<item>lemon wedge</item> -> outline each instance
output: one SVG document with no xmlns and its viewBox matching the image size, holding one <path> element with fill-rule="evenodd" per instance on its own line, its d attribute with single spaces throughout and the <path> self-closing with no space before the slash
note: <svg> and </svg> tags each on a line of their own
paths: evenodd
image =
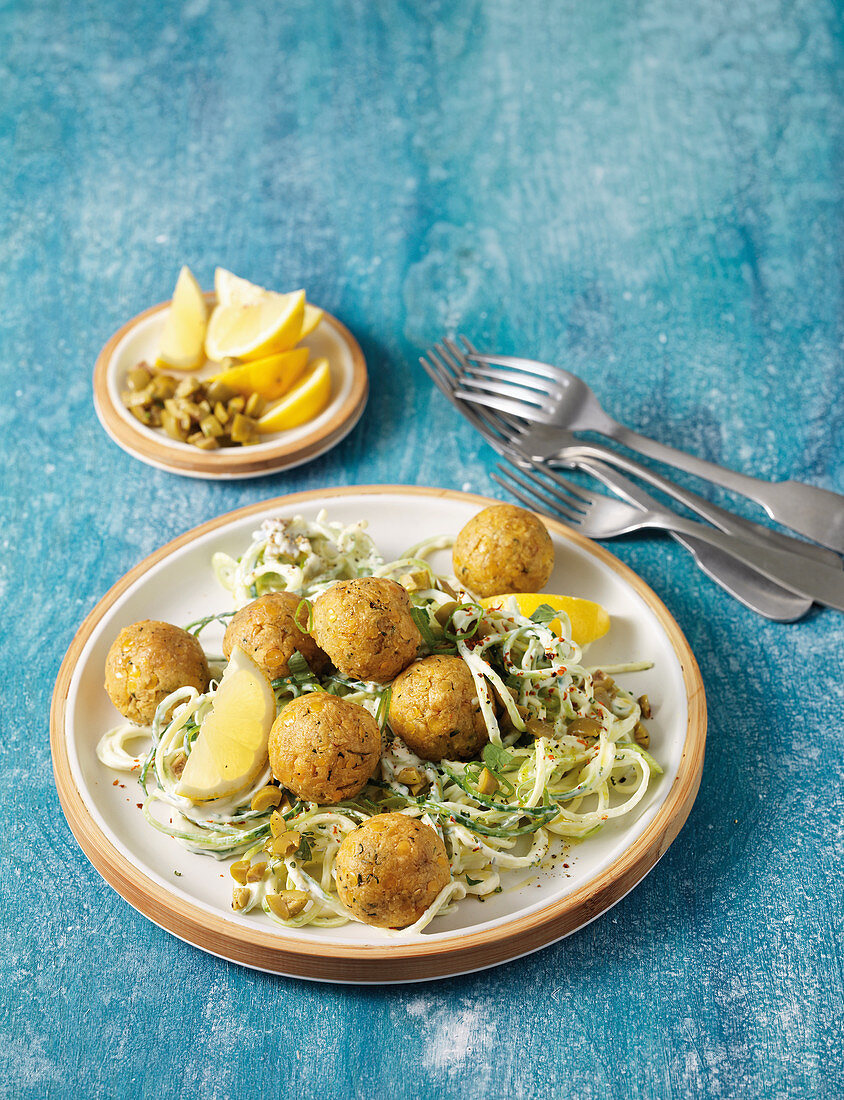
<svg viewBox="0 0 844 1100">
<path fill-rule="evenodd" d="M 305 303 L 305 291 L 301 290 L 287 294 L 277 294 L 265 291 L 261 297 L 255 301 L 216 306 L 211 315 L 205 339 L 205 350 L 209 359 L 219 362 L 226 358 L 256 360 L 291 349 L 298 341 L 304 317 Z"/>
<path fill-rule="evenodd" d="M 266 675 L 240 647 L 235 647 L 213 699 L 213 706 L 202 721 L 199 732 L 176 788 L 176 793 L 197 802 L 230 796 L 247 787 L 256 777 L 267 761 L 269 732 L 276 716 L 275 696 Z"/>
<path fill-rule="evenodd" d="M 275 401 L 290 390 L 302 375 L 306 367 L 309 355 L 308 348 L 295 348 L 288 351 L 233 367 L 215 376 L 210 381 L 221 382 L 235 392 L 248 397 L 253 392 L 257 393 L 268 401 Z"/>
<path fill-rule="evenodd" d="M 217 267 L 215 271 L 214 284 L 217 305 L 222 306 L 256 304 L 263 297 L 271 292 L 260 286 L 240 277 L 221 267 Z"/>
<path fill-rule="evenodd" d="M 507 599 L 514 599 L 522 615 L 529 618 L 541 604 L 548 604 L 553 610 L 565 612 L 570 620 L 572 631 L 572 640 L 579 646 L 583 646 L 606 635 L 610 628 L 610 616 L 601 605 L 592 601 L 575 597 L 542 593 L 520 593 L 490 597 L 479 599 L 480 604 L 487 609 L 501 609 Z M 559 635 L 563 629 L 559 619 L 554 619 L 547 624 L 550 630 Z"/>
<path fill-rule="evenodd" d="M 323 310 L 306 302 L 303 321 L 299 337 L 300 341 L 312 333 L 323 319 L 324 314 Z"/>
<path fill-rule="evenodd" d="M 199 284 L 188 267 L 184 265 L 180 271 L 174 291 L 172 301 L 166 315 L 155 366 L 162 369 L 195 370 L 205 362 L 204 344 L 208 320 L 208 306 Z"/>
<path fill-rule="evenodd" d="M 302 379 L 284 396 L 266 410 L 263 416 L 258 419 L 257 427 L 260 434 L 290 429 L 314 419 L 329 403 L 331 396 L 331 382 L 329 362 L 324 357 L 316 360 Z"/>
<path fill-rule="evenodd" d="M 215 279 L 214 283 L 217 302 L 219 306 L 237 306 L 258 304 L 264 298 L 275 293 L 235 275 L 224 268 L 218 267 L 215 271 Z M 323 319 L 324 311 L 306 301 L 302 323 L 297 342 L 311 334 Z"/>
</svg>

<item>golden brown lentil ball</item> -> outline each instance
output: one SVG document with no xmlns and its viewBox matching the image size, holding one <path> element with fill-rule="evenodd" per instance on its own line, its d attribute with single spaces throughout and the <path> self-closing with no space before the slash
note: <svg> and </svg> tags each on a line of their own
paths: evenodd
<svg viewBox="0 0 844 1100">
<path fill-rule="evenodd" d="M 170 693 L 180 687 L 191 686 L 204 693 L 209 685 L 210 675 L 206 657 L 197 638 L 183 629 L 162 621 L 144 620 L 123 628 L 109 650 L 105 665 L 105 688 L 115 707 L 129 720 L 138 724 L 149 724 L 153 720 L 157 706 Z"/>
<path fill-rule="evenodd" d="M 446 848 L 437 833 L 427 824 L 399 813 L 387 813 L 370 819 L 346 836 L 338 851 L 335 864 L 336 881 L 339 898 L 349 911 L 365 923 L 382 927 L 401 928 L 412 924 L 421 917 L 451 878 Z"/>
<path fill-rule="evenodd" d="M 385 578 L 366 577 L 336 583 L 319 596 L 314 605 L 312 634 L 342 674 L 352 678 L 387 684 L 413 660 L 421 643 L 421 636 L 410 614 L 411 604 L 406 590 L 399 583 Z"/>
<path fill-rule="evenodd" d="M 353 797 L 363 789 L 377 767 L 381 752 L 381 734 L 377 723 L 370 713 L 360 705 L 324 692 L 312 692 L 294 699 L 282 709 L 271 728 L 268 750 L 273 773 L 280 783 L 304 800 L 324 804 L 331 804 Z"/>
<path fill-rule="evenodd" d="M 315 675 L 319 676 L 328 668 L 329 660 L 307 631 L 307 610 L 300 597 L 292 593 L 278 591 L 265 594 L 241 609 L 232 617 L 225 632 L 223 643 L 224 654 L 228 659 L 235 644 L 239 646 L 267 673 L 270 680 L 289 675 L 289 661 L 294 651 L 299 651 Z"/>
<path fill-rule="evenodd" d="M 548 531 L 538 518 L 526 510 L 509 504 L 486 507 L 468 522 L 458 534 L 453 549 L 455 576 L 470 590 L 483 597 L 515 592 L 538 592 L 547 582 L 554 566 L 554 549 Z"/>
<path fill-rule="evenodd" d="M 488 733 L 478 700 L 476 686 L 468 667 L 461 657 L 435 655 L 413 662 L 392 684 L 388 723 L 414 753 L 427 760 L 438 761 L 445 759 L 473 759 L 488 739 Z"/>
</svg>

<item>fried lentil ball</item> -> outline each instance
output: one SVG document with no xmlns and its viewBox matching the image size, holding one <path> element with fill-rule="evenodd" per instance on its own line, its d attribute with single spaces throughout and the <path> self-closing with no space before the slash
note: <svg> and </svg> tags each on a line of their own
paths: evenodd
<svg viewBox="0 0 844 1100">
<path fill-rule="evenodd" d="M 458 534 L 453 549 L 453 561 L 456 577 L 472 591 L 483 597 L 506 593 L 539 591 L 548 581 L 554 565 L 554 550 L 548 531 L 536 516 L 524 509 L 508 504 L 487 507 L 470 520 Z"/>
<path fill-rule="evenodd" d="M 240 646 L 267 674 L 270 680 L 289 675 L 289 661 L 294 651 L 299 651 L 315 675 L 320 676 L 327 668 L 330 661 L 307 631 L 307 612 L 300 597 L 290 592 L 277 591 L 265 594 L 241 609 L 232 617 L 225 632 L 223 643 L 223 653 L 228 659 L 235 645 Z"/>
<path fill-rule="evenodd" d="M 429 825 L 399 813 L 387 813 L 372 818 L 346 836 L 337 853 L 335 864 L 336 881 L 339 898 L 349 911 L 365 923 L 381 927 L 401 928 L 412 924 L 420 918 L 451 878 L 447 853 L 442 840 Z"/>
<path fill-rule="evenodd" d="M 488 733 L 478 700 L 476 686 L 468 667 L 461 657 L 434 655 L 414 662 L 393 682 L 389 710 L 389 724 L 415 754 L 427 760 L 458 759 L 473 759 L 488 739 Z"/>
<path fill-rule="evenodd" d="M 399 583 L 385 578 L 365 577 L 336 583 L 319 596 L 314 605 L 312 634 L 342 674 L 356 679 L 388 683 L 414 659 L 422 638 L 410 614 L 411 606 L 407 592 Z"/>
<path fill-rule="evenodd" d="M 381 734 L 377 723 L 370 713 L 360 705 L 324 692 L 312 692 L 294 699 L 283 708 L 275 720 L 269 736 L 268 753 L 273 773 L 280 783 L 304 800 L 324 804 L 331 804 L 353 797 L 363 789 L 377 767 L 381 752 Z"/>
<path fill-rule="evenodd" d="M 209 686 L 210 676 L 207 660 L 197 638 L 183 629 L 162 621 L 144 620 L 123 628 L 109 650 L 105 665 L 105 688 L 116 709 L 133 723 L 151 724 L 158 704 L 170 693 L 180 687 L 191 686 L 204 693 Z"/>
</svg>

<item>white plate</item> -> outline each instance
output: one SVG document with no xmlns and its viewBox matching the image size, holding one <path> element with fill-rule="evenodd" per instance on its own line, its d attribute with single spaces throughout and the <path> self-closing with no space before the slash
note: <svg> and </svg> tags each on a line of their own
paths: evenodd
<svg viewBox="0 0 844 1100">
<path fill-rule="evenodd" d="M 368 393 L 368 379 L 363 353 L 353 336 L 337 319 L 326 313 L 317 329 L 301 342 L 310 350 L 311 361 L 324 356 L 329 361 L 333 395 L 327 408 L 314 420 L 288 431 L 269 434 L 253 446 L 205 451 L 171 438 L 162 430 L 143 426 L 125 407 L 121 400 L 128 372 L 140 362 L 154 362 L 169 301 L 165 302 L 132 319 L 108 341 L 98 358 L 94 374 L 94 402 L 97 415 L 106 432 L 123 449 L 148 465 L 189 477 L 205 479 L 235 479 L 262 476 L 307 462 L 335 446 L 353 429 L 363 413 Z M 210 364 L 195 374 L 200 379 L 220 369 Z M 206 296 L 213 305 L 213 295 Z"/>
<path fill-rule="evenodd" d="M 231 880 L 226 865 L 189 852 L 147 825 L 138 806 L 143 799 L 137 782 L 100 765 L 94 750 L 101 735 L 119 720 L 102 686 L 105 655 L 120 627 L 146 617 L 183 624 L 233 605 L 210 571 L 213 552 L 242 553 L 263 518 L 299 514 L 311 519 L 325 506 L 330 519 L 348 523 L 365 517 L 377 546 L 387 559 L 399 556 L 410 545 L 433 534 L 457 532 L 488 500 L 459 493 L 402 487 L 372 487 L 301 494 L 234 512 L 183 537 L 143 562 L 108 593 L 81 628 L 65 660 L 55 691 L 52 735 L 56 777 L 65 812 L 84 849 L 107 879 L 148 917 L 209 951 L 253 966 L 301 976 L 352 981 L 396 981 L 458 973 L 524 954 L 585 924 L 617 900 L 649 870 L 675 836 L 690 809 L 699 781 L 705 733 L 703 690 L 693 656 L 668 612 L 646 585 L 603 549 L 550 521 L 557 563 L 546 590 L 580 595 L 601 602 L 611 614 L 612 630 L 587 651 L 586 664 L 600 666 L 636 660 L 653 661 L 651 670 L 618 677 L 636 695 L 647 693 L 652 702 L 651 751 L 665 769 L 631 817 L 611 822 L 598 834 L 573 848 L 550 869 L 528 874 L 524 882 L 482 903 L 470 897 L 415 938 L 353 923 L 337 929 L 286 930 L 261 913 L 239 914 L 231 911 Z M 214 638 L 203 638 L 206 647 L 215 649 Z"/>
</svg>

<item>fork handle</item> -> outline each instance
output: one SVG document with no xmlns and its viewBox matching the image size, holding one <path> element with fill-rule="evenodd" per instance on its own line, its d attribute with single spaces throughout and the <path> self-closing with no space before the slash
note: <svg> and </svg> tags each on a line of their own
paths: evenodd
<svg viewBox="0 0 844 1100">
<path fill-rule="evenodd" d="M 578 442 L 577 446 L 567 445 L 560 453 L 560 459 L 568 464 L 596 458 L 605 466 L 627 471 L 675 499 L 721 530 L 750 540 L 757 539 L 791 552 L 801 554 L 840 568 L 842 564 L 839 554 L 813 543 L 805 542 L 738 516 L 676 484 L 635 460 L 607 447 L 591 442 Z M 648 507 L 648 501 L 637 499 L 635 488 L 625 478 L 622 485 L 616 484 L 615 479 L 607 479 L 590 464 L 587 468 L 593 475 L 606 482 L 613 491 L 618 491 L 642 507 Z"/>
<path fill-rule="evenodd" d="M 728 533 L 753 537 L 757 531 L 776 538 L 783 549 L 807 547 L 840 566 L 840 559 L 832 552 L 810 543 L 803 543 L 783 535 L 744 521 L 677 487 L 649 469 L 606 448 L 590 444 L 580 449 L 566 448 L 566 459 L 579 463 L 583 469 L 606 484 L 616 493 L 625 497 L 645 510 L 650 509 L 653 500 L 644 491 L 617 472 L 614 466 L 621 466 L 656 485 Z M 672 532 L 672 536 L 689 551 L 700 569 L 741 603 L 755 612 L 774 621 L 793 622 L 804 616 L 811 608 L 813 601 L 769 580 L 746 563 L 705 542 Z M 602 461 L 588 461 L 596 456 Z"/>
<path fill-rule="evenodd" d="M 771 620 L 781 622 L 794 622 L 806 615 L 811 609 L 814 600 L 795 593 L 768 579 L 740 559 L 726 553 L 720 549 L 696 539 L 672 532 L 672 537 L 690 553 L 698 567 L 718 585 L 749 609 Z"/>
<path fill-rule="evenodd" d="M 750 565 L 765 577 L 819 603 L 844 611 L 844 571 L 758 542 L 750 542 L 669 513 L 649 511 L 643 515 L 643 525 L 690 537 L 715 547 Z"/>
<path fill-rule="evenodd" d="M 640 453 L 745 496 L 761 505 L 772 519 L 840 553 L 844 552 L 844 495 L 796 481 L 772 482 L 737 472 L 658 442 L 614 422 L 603 428 L 604 433 L 617 442 Z"/>
</svg>

